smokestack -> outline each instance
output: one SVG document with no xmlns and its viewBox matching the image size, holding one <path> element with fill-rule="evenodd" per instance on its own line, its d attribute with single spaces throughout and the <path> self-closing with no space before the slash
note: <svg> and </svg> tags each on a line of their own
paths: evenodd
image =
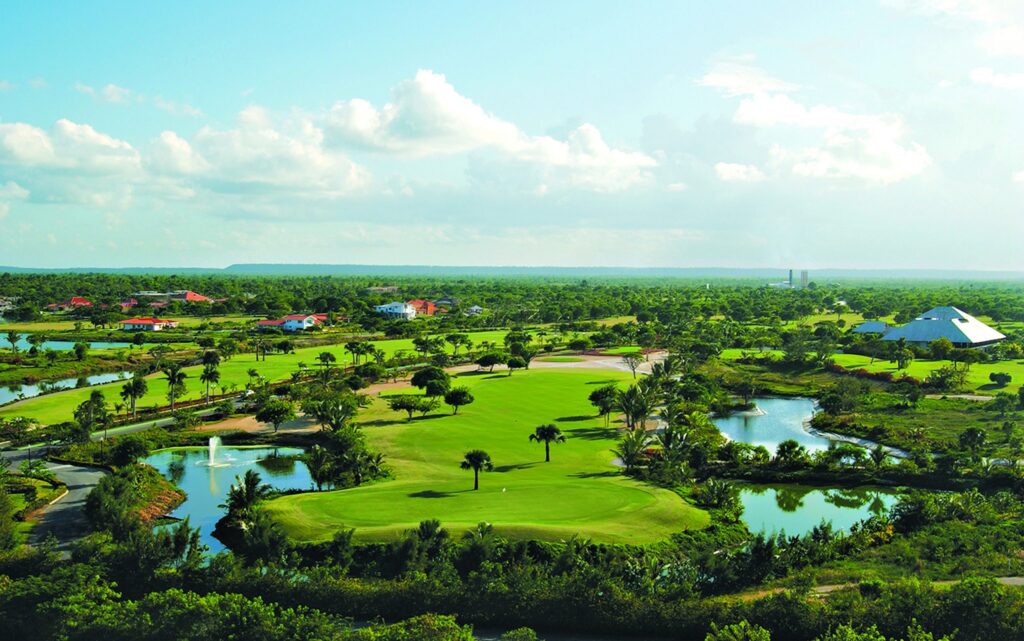
<svg viewBox="0 0 1024 641">
<path fill-rule="evenodd" d="M 788 283 L 791 288 L 793 285 L 793 270 L 791 269 L 789 270 Z"/>
</svg>

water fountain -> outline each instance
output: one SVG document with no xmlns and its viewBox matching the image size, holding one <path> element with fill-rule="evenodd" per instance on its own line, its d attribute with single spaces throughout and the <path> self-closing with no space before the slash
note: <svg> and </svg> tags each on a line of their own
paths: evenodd
<svg viewBox="0 0 1024 641">
<path fill-rule="evenodd" d="M 218 447 L 221 443 L 221 438 L 218 436 L 209 437 L 208 452 L 208 467 L 216 467 L 216 452 Z"/>
</svg>

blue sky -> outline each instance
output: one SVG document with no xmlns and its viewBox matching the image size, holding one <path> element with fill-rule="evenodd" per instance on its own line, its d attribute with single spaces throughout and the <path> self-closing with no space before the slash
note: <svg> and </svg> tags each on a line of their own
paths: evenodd
<svg viewBox="0 0 1024 641">
<path fill-rule="evenodd" d="M 1016 0 L 863 0 L 856 2 L 588 2 L 172 3 L 7 3 L 0 26 L 0 264 L 27 266 L 222 266 L 238 262 L 507 265 L 569 265 L 1024 269 L 1024 4 Z"/>
</svg>

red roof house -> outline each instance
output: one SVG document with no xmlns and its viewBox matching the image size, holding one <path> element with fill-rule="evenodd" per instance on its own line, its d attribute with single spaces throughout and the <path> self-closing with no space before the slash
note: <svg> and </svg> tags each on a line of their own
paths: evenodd
<svg viewBox="0 0 1024 641">
<path fill-rule="evenodd" d="M 59 303 L 52 303 L 46 306 L 48 310 L 55 311 L 62 311 L 70 309 L 74 309 L 84 307 L 92 307 L 93 303 L 83 297 L 73 296 L 67 301 Z"/>
<path fill-rule="evenodd" d="M 415 309 L 417 315 L 432 316 L 437 312 L 437 307 L 433 302 L 421 299 L 415 299 L 406 302 Z"/>
<path fill-rule="evenodd" d="M 199 294 L 192 291 L 184 290 L 186 291 L 173 292 L 170 296 L 171 299 L 185 302 L 199 302 L 212 303 L 213 299 Z"/>
<path fill-rule="evenodd" d="M 178 321 L 153 317 L 142 317 L 138 318 L 132 318 L 118 322 L 122 331 L 160 331 L 166 328 L 174 328 L 178 326 Z"/>
</svg>

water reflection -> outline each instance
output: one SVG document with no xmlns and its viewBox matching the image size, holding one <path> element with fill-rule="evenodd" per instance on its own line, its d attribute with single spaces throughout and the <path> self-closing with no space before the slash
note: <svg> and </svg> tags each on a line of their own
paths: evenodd
<svg viewBox="0 0 1024 641">
<path fill-rule="evenodd" d="M 853 488 L 817 488 L 810 486 L 788 484 L 779 486 L 749 485 L 741 486 L 740 498 L 744 508 L 743 518 L 751 531 L 769 533 L 785 531 L 789 535 L 804 535 L 823 521 L 830 522 L 835 529 L 847 531 L 855 523 L 872 516 L 886 514 L 898 499 L 898 492 L 886 489 L 865 487 Z"/>
</svg>

